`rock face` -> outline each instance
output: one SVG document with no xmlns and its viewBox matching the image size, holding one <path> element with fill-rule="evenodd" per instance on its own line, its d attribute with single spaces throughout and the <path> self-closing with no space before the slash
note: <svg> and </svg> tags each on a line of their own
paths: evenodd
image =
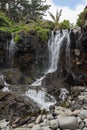
<svg viewBox="0 0 87 130">
<path fill-rule="evenodd" d="M 72 66 L 71 70 L 76 76 L 77 84 L 84 84 L 82 85 L 87 84 L 87 26 L 85 26 L 82 31 L 82 32 L 79 37 L 77 41 L 76 40 L 76 44 L 75 51 L 74 49 L 73 51 L 71 47 L 71 53 L 72 62 Z"/>
<path fill-rule="evenodd" d="M 35 111 L 38 116 L 39 107 L 37 107 L 37 104 L 33 102 L 33 101 L 29 99 L 27 101 L 27 98 L 19 95 L 17 93 L 13 92 L 4 92 L 0 91 L 0 119 L 6 118 L 10 120 L 15 120 L 17 118 L 23 118 L 23 119 L 27 117 L 28 117 L 32 118 L 30 117 L 35 116 L 34 113 L 35 113 Z"/>
<path fill-rule="evenodd" d="M 37 74 L 37 76 L 44 67 L 45 70 L 48 65 L 47 62 L 48 64 L 48 47 L 47 42 L 43 43 L 40 38 L 41 37 L 37 36 L 36 32 L 31 32 L 28 34 L 24 34 L 26 33 L 22 32 L 18 35 L 20 35 L 20 38 L 18 42 L 16 43 L 15 44 L 14 51 L 15 49 L 12 59 L 13 59 L 13 63 L 11 64 L 12 61 L 11 60 L 10 62 L 11 58 L 9 59 L 10 56 L 12 52 L 9 52 L 10 48 L 9 47 L 12 39 L 12 35 L 10 33 L 6 33 L 1 31 L 0 34 L 0 49 L 1 47 L 0 52 L 0 68 L 7 68 L 14 67 L 20 69 L 20 71 L 21 71 L 26 75 L 30 75 L 35 76 L 33 75 Z M 13 39 L 14 41 L 14 38 Z"/>
<path fill-rule="evenodd" d="M 7 47 L 10 42 L 10 41 L 12 37 L 10 33 L 6 32 L 0 31 L 0 68 L 3 68 L 7 67 L 8 61 L 8 52 Z"/>
<path fill-rule="evenodd" d="M 28 34 L 24 34 L 22 31 L 20 34 L 20 39 L 16 45 L 16 49 L 14 57 L 14 65 L 15 67 L 20 69 L 24 74 L 29 75 L 33 75 L 37 74 L 37 75 L 41 73 L 39 72 L 41 72 L 43 68 L 47 67 L 48 56 L 48 52 L 47 41 L 46 43 L 42 43 L 42 42 L 35 32 L 32 32 Z"/>
</svg>

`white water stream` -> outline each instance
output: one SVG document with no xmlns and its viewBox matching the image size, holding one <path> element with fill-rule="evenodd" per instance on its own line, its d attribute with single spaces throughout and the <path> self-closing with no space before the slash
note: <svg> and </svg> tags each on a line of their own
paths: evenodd
<svg viewBox="0 0 87 130">
<path fill-rule="evenodd" d="M 52 30 L 51 37 L 48 42 L 49 58 L 49 67 L 45 74 L 44 75 L 44 76 L 39 79 L 38 79 L 33 83 L 29 86 L 33 86 L 31 87 L 36 86 L 34 87 L 39 86 L 43 85 L 42 84 L 42 81 L 46 76 L 48 73 L 52 73 L 56 71 L 58 66 L 59 57 L 60 51 L 60 49 L 63 43 L 63 41 L 65 37 L 67 38 L 67 42 L 66 47 L 67 45 L 66 50 L 66 54 L 67 52 L 66 57 L 67 57 L 69 52 L 68 50 L 70 42 L 69 39 L 68 30 L 63 30 L 63 32 L 61 35 L 60 31 L 56 31 L 56 32 L 55 36 L 53 31 Z M 38 103 L 41 108 L 45 108 L 48 109 L 50 105 L 54 104 L 56 102 L 55 98 L 50 95 L 48 95 L 45 91 L 41 90 L 36 91 L 35 89 L 29 89 L 25 94 L 29 97 L 33 99 L 34 101 Z M 48 96 L 49 100 L 47 100 L 46 96 L 47 98 Z"/>
<path fill-rule="evenodd" d="M 10 42 L 9 46 L 8 50 L 9 48 L 8 52 L 9 50 L 9 62 L 11 68 L 14 62 L 14 57 L 15 49 L 13 48 L 15 48 L 14 35 L 12 33 L 12 38 Z"/>
</svg>

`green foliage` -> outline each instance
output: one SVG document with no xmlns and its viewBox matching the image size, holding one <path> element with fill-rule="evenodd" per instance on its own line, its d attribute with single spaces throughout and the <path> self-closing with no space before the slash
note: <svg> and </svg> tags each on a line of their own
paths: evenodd
<svg viewBox="0 0 87 130">
<path fill-rule="evenodd" d="M 15 43 L 19 43 L 18 42 L 20 39 L 20 35 L 17 33 L 15 33 L 14 39 Z"/>
<path fill-rule="evenodd" d="M 6 14 L 0 11 L 0 26 L 7 27 L 11 27 L 12 25 L 12 21 L 5 15 Z"/>
<path fill-rule="evenodd" d="M 56 15 L 55 17 L 51 12 L 48 12 L 52 19 L 55 26 L 55 28 L 53 29 L 58 30 L 59 28 L 59 22 L 62 11 L 62 9 L 60 9 L 59 13 L 57 8 Z"/>
<path fill-rule="evenodd" d="M 61 22 L 59 26 L 60 26 L 60 29 L 66 29 L 71 27 L 71 25 L 69 21 L 70 20 L 63 20 L 65 21 Z"/>
<path fill-rule="evenodd" d="M 87 20 L 87 5 L 84 9 L 84 11 L 82 11 L 79 15 L 79 19 L 78 17 L 77 24 L 79 26 L 83 26 L 84 25 L 86 20 Z"/>
<path fill-rule="evenodd" d="M 43 22 L 43 27 L 48 29 L 53 30 L 54 28 L 54 23 L 51 21 L 46 20 L 46 21 Z"/>
<path fill-rule="evenodd" d="M 43 21 L 40 19 L 39 18 L 37 22 L 32 21 L 32 22 L 28 24 L 22 23 L 24 22 L 16 23 L 12 23 L 12 21 L 8 18 L 6 16 L 3 12 L 1 16 L 0 14 L 1 17 L 0 18 L 4 19 L 4 20 L 3 24 L 0 20 L 1 28 L 0 26 L 0 30 L 5 31 L 7 31 L 8 33 L 8 31 L 14 34 L 14 39 L 16 43 L 20 40 L 20 33 L 23 32 L 27 34 L 28 34 L 32 31 L 36 33 L 41 39 L 42 42 L 44 42 L 48 39 L 49 27 L 49 23 L 45 22 L 47 21 Z"/>
<path fill-rule="evenodd" d="M 37 33 L 41 39 L 42 43 L 43 42 L 47 41 L 48 37 L 48 35 L 49 29 L 46 29 L 41 27 L 37 27 L 37 29 L 36 27 Z"/>
</svg>

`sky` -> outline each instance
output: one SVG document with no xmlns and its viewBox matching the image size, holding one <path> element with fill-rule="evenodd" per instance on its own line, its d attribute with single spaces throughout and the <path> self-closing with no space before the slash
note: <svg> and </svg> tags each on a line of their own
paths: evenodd
<svg viewBox="0 0 87 130">
<path fill-rule="evenodd" d="M 62 9 L 62 14 L 60 18 L 60 22 L 64 20 L 65 19 L 70 21 L 70 23 L 76 23 L 76 21 L 78 17 L 78 16 L 84 9 L 87 4 L 87 0 L 46 0 L 46 4 L 52 5 L 51 6 L 49 10 L 54 16 L 56 13 L 57 8 L 58 10 Z M 47 11 L 46 15 L 48 15 L 43 18 L 47 19 L 52 20 Z"/>
</svg>

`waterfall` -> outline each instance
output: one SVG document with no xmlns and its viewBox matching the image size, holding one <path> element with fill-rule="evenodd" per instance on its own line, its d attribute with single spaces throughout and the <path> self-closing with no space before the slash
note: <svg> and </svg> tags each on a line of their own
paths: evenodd
<svg viewBox="0 0 87 130">
<path fill-rule="evenodd" d="M 42 85 L 42 81 L 46 76 L 48 73 L 52 73 L 56 71 L 57 69 L 59 59 L 60 49 L 62 45 L 64 39 L 67 35 L 68 36 L 68 30 L 66 29 L 67 30 L 63 30 L 62 33 L 62 35 L 60 31 L 56 31 L 55 34 L 53 30 L 51 33 L 51 37 L 48 42 L 49 57 L 49 67 L 47 71 L 45 72 L 44 76 L 38 79 L 33 83 L 29 86 L 41 86 Z M 67 42 L 67 46 L 69 41 L 68 37 L 66 38 L 68 39 Z"/>
<path fill-rule="evenodd" d="M 57 69 L 57 67 L 59 59 L 60 48 L 63 42 L 63 40 L 65 36 L 64 34 L 61 38 L 61 34 L 60 31 L 57 31 L 55 36 L 53 36 L 53 31 L 52 34 L 52 40 L 51 38 L 48 42 L 49 56 L 49 68 L 47 72 L 46 71 L 46 75 L 48 73 L 52 73 L 56 71 Z"/>
<path fill-rule="evenodd" d="M 42 89 L 36 91 L 35 89 L 30 89 L 27 91 L 25 95 L 31 98 L 36 102 L 37 102 L 40 107 L 43 108 L 48 109 L 50 105 L 54 104 L 55 102 L 56 104 L 56 101 L 54 97 L 45 92 L 45 89 L 42 88 Z"/>
<path fill-rule="evenodd" d="M 71 66 L 71 62 L 70 49 L 70 37 L 68 33 L 66 36 L 67 40 L 66 47 L 66 70 L 69 71 L 70 71 Z"/>
<path fill-rule="evenodd" d="M 0 81 L 3 85 L 2 91 L 5 92 L 10 92 L 9 88 L 7 88 L 11 85 L 9 84 L 5 81 L 5 79 L 4 77 L 1 73 L 0 75 Z"/>
<path fill-rule="evenodd" d="M 66 56 L 67 57 L 69 58 L 70 50 L 68 52 L 68 50 L 70 43 L 69 43 L 70 41 L 68 33 L 68 30 L 63 30 L 62 33 L 59 31 L 54 32 L 53 30 L 51 33 L 51 37 L 48 42 L 49 58 L 49 67 L 47 71 L 45 72 L 44 76 L 38 79 L 33 83 L 30 85 L 28 86 L 36 86 L 34 87 L 40 86 L 42 85 L 42 81 L 46 76 L 48 73 L 52 73 L 56 71 L 58 66 L 59 59 L 60 49 L 62 45 L 65 38 L 65 37 L 67 38 L 66 53 L 67 53 Z M 47 93 L 46 92 L 44 88 L 44 90 L 38 90 L 37 92 L 37 89 L 35 89 L 32 87 L 28 89 L 29 90 L 25 92 L 25 95 L 32 99 L 36 102 L 38 103 L 38 104 L 41 108 L 45 108 L 48 109 L 50 105 L 55 104 L 56 101 L 55 98 Z M 68 58 L 66 62 L 67 62 L 68 65 Z M 42 89 L 42 87 L 40 88 Z"/>
<path fill-rule="evenodd" d="M 9 63 L 10 67 L 12 67 L 14 61 L 14 57 L 15 49 L 13 48 L 15 48 L 14 35 L 12 33 L 12 38 L 9 45 L 8 50 L 9 55 L 8 53 Z"/>
</svg>

